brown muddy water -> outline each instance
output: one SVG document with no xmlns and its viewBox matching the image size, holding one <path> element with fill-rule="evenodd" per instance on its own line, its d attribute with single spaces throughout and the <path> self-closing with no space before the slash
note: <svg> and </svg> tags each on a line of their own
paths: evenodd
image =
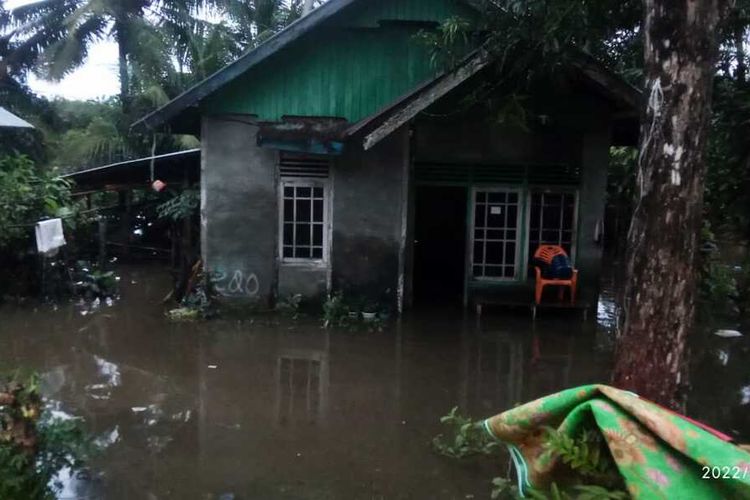
<svg viewBox="0 0 750 500">
<path fill-rule="evenodd" d="M 600 304 L 600 324 L 583 324 L 576 315 L 544 317 L 533 325 L 527 313 L 488 316 L 480 324 L 456 310 L 420 311 L 381 332 L 324 331 L 317 319 L 222 320 L 177 324 L 166 321 L 161 300 L 169 288 L 169 280 L 158 267 L 122 268 L 121 300 L 91 312 L 76 305 L 0 308 L 0 367 L 34 369 L 43 374 L 43 390 L 50 407 L 61 417 L 80 417 L 103 449 L 93 462 L 88 477 L 68 480 L 60 498 L 154 499 L 339 498 L 488 498 L 492 475 L 505 475 L 504 464 L 459 464 L 433 454 L 429 442 L 440 430 L 439 418 L 456 405 L 477 418 L 489 416 L 527 400 L 579 384 L 606 381 L 611 358 L 611 303 Z M 750 437 L 747 411 L 750 400 L 750 346 L 745 339 L 704 338 L 695 361 L 695 395 L 691 395 L 691 413 L 737 436 Z"/>
</svg>

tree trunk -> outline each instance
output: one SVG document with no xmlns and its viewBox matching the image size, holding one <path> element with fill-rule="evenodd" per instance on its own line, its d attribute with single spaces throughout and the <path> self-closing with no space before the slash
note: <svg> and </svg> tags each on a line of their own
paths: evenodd
<svg viewBox="0 0 750 500">
<path fill-rule="evenodd" d="M 130 101 L 130 83 L 128 63 L 128 48 L 127 44 L 128 36 L 126 23 L 121 20 L 116 20 L 114 25 L 116 39 L 118 47 L 118 61 L 119 71 L 120 93 L 121 106 L 124 113 L 128 113 Z"/>
<path fill-rule="evenodd" d="M 734 36 L 735 40 L 734 40 L 736 52 L 736 68 L 735 75 L 737 82 L 740 87 L 743 87 L 746 82 L 747 73 L 746 54 L 744 45 L 745 43 L 745 30 L 744 26 L 736 28 Z"/>
<path fill-rule="evenodd" d="M 723 9 L 722 0 L 644 0 L 646 108 L 641 130 L 636 207 L 628 236 L 627 276 L 624 307 L 625 317 L 624 327 L 618 340 L 613 383 L 618 387 L 634 391 L 647 398 L 678 410 L 681 406 L 680 389 L 686 379 L 687 356 L 686 340 L 693 323 L 697 272 L 696 258 L 701 225 L 705 168 L 704 157 L 711 107 L 713 77 L 718 54 L 717 28 Z"/>
</svg>

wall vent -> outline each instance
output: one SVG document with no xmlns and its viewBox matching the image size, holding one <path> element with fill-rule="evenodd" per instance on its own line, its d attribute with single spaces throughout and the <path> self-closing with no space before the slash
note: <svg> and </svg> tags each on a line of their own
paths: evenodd
<svg viewBox="0 0 750 500">
<path fill-rule="evenodd" d="M 280 152 L 279 167 L 279 173 L 282 178 L 328 178 L 330 170 L 330 161 L 328 157 L 320 156 L 296 154 L 285 152 Z"/>
</svg>

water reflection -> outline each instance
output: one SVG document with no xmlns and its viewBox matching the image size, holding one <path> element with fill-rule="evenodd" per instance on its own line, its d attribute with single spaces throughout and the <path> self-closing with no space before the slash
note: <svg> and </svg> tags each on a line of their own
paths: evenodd
<svg viewBox="0 0 750 500">
<path fill-rule="evenodd" d="M 143 268 L 123 271 L 122 301 L 82 317 L 74 307 L 35 312 L 15 309 L 0 309 L 0 361 L 3 366 L 26 366 L 43 372 L 43 390 L 53 410 L 63 416 L 80 416 L 105 450 L 93 463 L 91 476 L 66 485 L 67 498 L 353 498 L 485 498 L 490 490 L 487 481 L 496 471 L 462 467 L 433 455 L 427 443 L 440 431 L 439 418 L 457 404 L 473 416 L 487 416 L 565 387 L 606 380 L 610 356 L 596 347 L 602 332 L 573 315 L 530 322 L 528 315 L 485 316 L 479 324 L 455 311 L 429 311 L 416 314 L 382 333 L 325 332 L 317 321 L 218 321 L 207 323 L 174 324 L 166 322 L 159 301 L 170 287 L 160 270 Z M 725 369 L 742 371 L 739 365 L 748 359 L 740 344 L 719 343 L 715 347 L 730 349 Z M 725 398 L 747 405 L 749 379 L 740 386 L 727 384 Z M 741 426 L 741 412 L 728 414 L 733 426 Z M 707 362 L 721 364 L 713 354 Z"/>
</svg>

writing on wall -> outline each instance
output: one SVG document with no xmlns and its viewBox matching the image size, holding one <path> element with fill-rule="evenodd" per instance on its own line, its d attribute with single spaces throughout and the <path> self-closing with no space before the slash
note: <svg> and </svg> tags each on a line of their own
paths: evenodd
<svg viewBox="0 0 750 500">
<path fill-rule="evenodd" d="M 211 279 L 214 289 L 220 294 L 228 297 L 249 298 L 253 298 L 258 296 L 260 289 L 260 284 L 256 274 L 244 272 L 238 269 L 231 271 L 218 270 L 211 273 Z"/>
</svg>

